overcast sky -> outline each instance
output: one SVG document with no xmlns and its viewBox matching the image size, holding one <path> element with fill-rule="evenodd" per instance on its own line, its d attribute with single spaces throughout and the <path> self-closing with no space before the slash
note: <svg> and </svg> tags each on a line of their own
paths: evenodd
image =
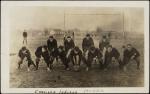
<svg viewBox="0 0 150 94">
<path fill-rule="evenodd" d="M 82 30 L 95 30 L 97 26 L 98 26 L 105 30 L 122 31 L 123 31 L 123 28 L 126 31 L 131 31 L 143 33 L 143 19 L 144 21 L 143 12 L 144 14 L 143 9 L 137 8 L 76 8 L 50 7 L 32 7 L 23 6 L 19 7 L 11 6 L 10 8 L 9 6 L 5 12 L 7 15 L 7 20 L 10 25 L 10 28 L 13 30 L 33 29 L 39 29 L 41 30 L 45 28 L 58 28 L 65 29 L 63 28 L 69 29 L 78 28 Z M 65 24 L 64 26 L 64 22 L 65 20 Z M 64 15 L 65 13 L 65 17 Z"/>
</svg>

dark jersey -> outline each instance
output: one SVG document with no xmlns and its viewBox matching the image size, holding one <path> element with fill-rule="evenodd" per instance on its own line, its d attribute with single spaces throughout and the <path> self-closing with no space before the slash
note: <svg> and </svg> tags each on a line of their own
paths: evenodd
<svg viewBox="0 0 150 94">
<path fill-rule="evenodd" d="M 53 48 L 55 50 L 57 47 L 57 40 L 55 39 L 52 40 L 54 41 L 50 41 L 48 38 L 47 43 L 48 49 L 50 52 Z"/>
<path fill-rule="evenodd" d="M 31 57 L 30 51 L 27 49 L 24 53 L 22 49 L 20 49 L 18 55 L 22 60 L 26 57 L 28 61 L 31 60 L 32 60 Z"/>
<path fill-rule="evenodd" d="M 42 52 L 42 56 L 47 63 L 50 59 L 50 56 L 48 51 L 44 51 L 46 52 Z"/>
<path fill-rule="evenodd" d="M 109 41 L 103 42 L 102 40 L 99 44 L 99 47 L 101 51 L 105 48 L 103 47 L 106 47 L 110 44 Z"/>
<path fill-rule="evenodd" d="M 93 53 L 90 51 L 89 50 L 88 57 L 89 58 L 93 58 L 98 57 L 100 59 L 102 56 L 102 54 L 99 49 L 96 48 L 94 53 Z"/>
<path fill-rule="evenodd" d="M 111 57 L 119 58 L 120 54 L 116 48 L 112 48 L 112 51 L 110 52 L 106 51 L 105 56 L 105 58 L 113 58 Z"/>
<path fill-rule="evenodd" d="M 49 62 L 50 59 L 50 55 L 47 49 L 45 52 L 42 52 L 42 46 L 41 46 L 37 48 L 35 52 L 36 57 L 41 58 L 41 55 L 43 57 L 44 61 Z"/>
<path fill-rule="evenodd" d="M 79 49 L 78 53 L 75 53 L 73 49 L 70 54 L 72 56 L 76 56 L 77 55 L 81 56 L 82 55 L 82 51 L 80 50 Z"/>
<path fill-rule="evenodd" d="M 88 50 L 90 50 L 88 49 L 92 46 L 94 46 L 94 42 L 92 38 L 87 39 L 85 38 L 84 38 L 82 43 L 82 47 L 83 51 Z"/>
<path fill-rule="evenodd" d="M 20 49 L 18 55 L 21 59 L 24 59 L 25 58 L 25 54 L 24 54 L 22 49 Z"/>
<path fill-rule="evenodd" d="M 63 49 L 60 53 L 58 50 L 59 49 L 55 50 L 55 57 L 59 57 L 62 61 L 63 62 L 67 61 L 66 60 L 66 53 Z"/>
<path fill-rule="evenodd" d="M 25 55 L 26 56 L 28 61 L 32 61 L 31 54 L 29 50 L 26 50 Z"/>
<path fill-rule="evenodd" d="M 69 51 L 67 50 L 74 48 L 75 46 L 74 41 L 72 39 L 69 43 L 67 40 L 64 41 L 65 51 Z"/>
<path fill-rule="evenodd" d="M 79 62 L 81 62 L 82 56 L 82 51 L 80 50 L 79 49 L 78 53 L 76 53 L 72 50 L 70 54 L 71 59 L 73 63 L 75 63 L 74 59 L 76 59 L 76 56 L 79 56 Z"/>
<path fill-rule="evenodd" d="M 134 48 L 132 48 L 131 51 L 130 51 L 126 49 L 124 52 L 124 57 L 130 58 L 134 55 L 136 57 L 140 56 L 140 53 Z"/>
<path fill-rule="evenodd" d="M 42 46 L 41 46 L 37 48 L 35 52 L 35 56 L 39 58 L 41 58 L 42 52 Z"/>
<path fill-rule="evenodd" d="M 27 37 L 27 32 L 23 32 L 23 37 Z"/>
</svg>

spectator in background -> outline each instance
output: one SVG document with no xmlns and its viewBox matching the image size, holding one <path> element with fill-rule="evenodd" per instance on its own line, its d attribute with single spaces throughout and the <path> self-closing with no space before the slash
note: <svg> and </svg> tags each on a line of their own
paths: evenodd
<svg viewBox="0 0 150 94">
<path fill-rule="evenodd" d="M 23 44 L 26 42 L 27 45 L 27 35 L 28 37 L 26 30 L 24 30 L 23 35 Z"/>
</svg>

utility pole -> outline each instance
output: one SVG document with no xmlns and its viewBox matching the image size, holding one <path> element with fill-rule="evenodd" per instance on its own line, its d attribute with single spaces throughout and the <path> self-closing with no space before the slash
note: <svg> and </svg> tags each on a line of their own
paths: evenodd
<svg viewBox="0 0 150 94">
<path fill-rule="evenodd" d="M 123 12 L 122 13 L 122 17 L 123 29 L 123 33 L 124 43 L 126 43 L 126 34 L 124 28 L 125 30 L 124 25 L 125 27 L 124 22 L 124 10 L 122 10 Z"/>
<path fill-rule="evenodd" d="M 64 40 L 66 37 L 66 18 L 65 9 L 64 12 Z"/>
<path fill-rule="evenodd" d="M 65 19 L 66 21 L 65 15 L 66 17 L 65 11 L 64 9 L 64 30 L 66 30 L 66 24 Z"/>
</svg>

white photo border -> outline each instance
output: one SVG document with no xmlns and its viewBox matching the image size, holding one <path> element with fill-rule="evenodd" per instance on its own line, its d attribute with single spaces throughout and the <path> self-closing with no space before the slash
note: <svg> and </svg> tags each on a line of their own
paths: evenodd
<svg viewBox="0 0 150 94">
<path fill-rule="evenodd" d="M 65 92 L 84 93 L 148 93 L 149 91 L 149 1 L 1 1 L 1 89 L 2 93 L 37 93 L 37 94 L 41 91 L 46 92 L 56 93 Z M 9 23 L 7 23 L 7 15 L 5 11 L 7 11 L 7 8 L 9 8 L 9 6 L 46 6 L 65 7 L 143 7 L 144 9 L 144 52 L 144 87 L 99 87 L 81 88 L 9 88 L 9 45 L 9 27 Z"/>
</svg>

